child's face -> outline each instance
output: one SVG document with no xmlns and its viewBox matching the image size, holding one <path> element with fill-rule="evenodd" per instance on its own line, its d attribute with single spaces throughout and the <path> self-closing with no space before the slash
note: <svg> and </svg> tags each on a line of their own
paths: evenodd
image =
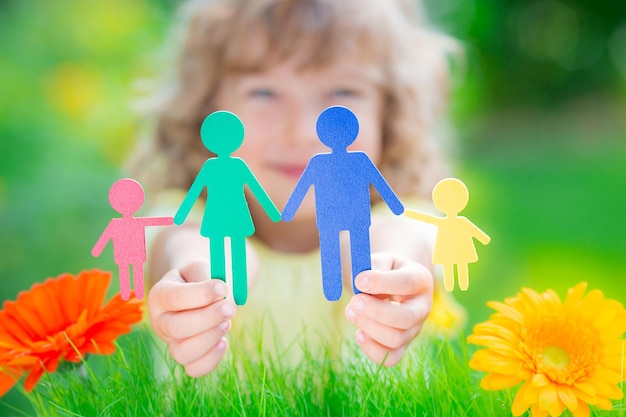
<svg viewBox="0 0 626 417">
<path fill-rule="evenodd" d="M 375 164 L 379 165 L 382 149 L 382 127 L 383 93 L 370 76 L 373 66 L 345 58 L 322 68 L 297 68 L 296 60 L 279 63 L 265 71 L 226 76 L 221 84 L 216 103 L 218 109 L 229 110 L 240 117 L 245 127 L 245 138 L 243 144 L 234 154 L 244 160 L 278 207 L 283 208 L 310 158 L 315 154 L 331 151 L 319 141 L 316 132 L 316 122 L 319 115 L 324 109 L 332 105 L 343 105 L 351 109 L 358 118 L 360 127 L 358 138 L 348 149 L 365 151 Z M 298 218 L 309 218 L 314 215 L 314 202 L 311 194 L 303 201 Z"/>
</svg>

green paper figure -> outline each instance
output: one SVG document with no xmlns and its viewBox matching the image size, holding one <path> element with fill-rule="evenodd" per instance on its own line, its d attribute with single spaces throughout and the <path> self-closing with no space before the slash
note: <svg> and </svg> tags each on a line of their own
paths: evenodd
<svg viewBox="0 0 626 417">
<path fill-rule="evenodd" d="M 252 195 L 257 199 L 272 221 L 277 222 L 282 218 L 280 212 L 242 159 L 230 155 L 242 145 L 244 137 L 244 127 L 241 121 L 235 114 L 225 111 L 217 111 L 207 116 L 201 126 L 200 135 L 205 148 L 217 155 L 206 161 L 195 179 L 174 218 L 174 222 L 178 225 L 183 223 L 205 186 L 207 190 L 207 198 L 200 232 L 202 236 L 209 238 L 211 276 L 225 281 L 226 277 L 225 252 L 225 238 L 229 236 L 231 247 L 231 263 L 234 299 L 237 305 L 245 304 L 247 297 L 246 238 L 252 235 L 255 229 L 244 192 L 244 186 L 247 186 Z"/>
<path fill-rule="evenodd" d="M 453 178 L 446 178 L 437 183 L 432 192 L 433 202 L 436 207 L 447 216 L 438 217 L 408 209 L 404 212 L 406 216 L 438 226 L 438 229 L 432 263 L 443 265 L 444 288 L 448 291 L 453 291 L 455 282 L 454 267 L 456 266 L 458 276 L 459 288 L 463 291 L 468 290 L 469 280 L 468 264 L 479 260 L 473 240 L 475 238 L 486 246 L 490 241 L 490 237 L 465 217 L 457 215 L 466 207 L 469 200 L 469 193 L 465 184 L 460 180 Z"/>
</svg>

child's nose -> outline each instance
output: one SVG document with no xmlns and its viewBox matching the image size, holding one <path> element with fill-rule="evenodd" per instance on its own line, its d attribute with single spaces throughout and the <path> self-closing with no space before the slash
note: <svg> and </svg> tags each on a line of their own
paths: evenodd
<svg viewBox="0 0 626 417">
<path fill-rule="evenodd" d="M 285 124 L 287 128 L 286 134 L 288 142 L 299 145 L 306 145 L 319 142 L 316 131 L 316 122 L 320 112 L 312 106 L 305 104 L 300 104 L 298 105 L 292 105 L 286 117 Z"/>
</svg>

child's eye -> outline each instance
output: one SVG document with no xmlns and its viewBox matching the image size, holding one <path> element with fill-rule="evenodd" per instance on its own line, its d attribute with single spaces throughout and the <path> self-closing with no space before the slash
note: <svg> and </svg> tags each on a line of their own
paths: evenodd
<svg viewBox="0 0 626 417">
<path fill-rule="evenodd" d="M 334 98 L 349 98 L 358 97 L 359 95 L 358 91 L 354 89 L 348 88 L 337 88 L 332 91 L 331 96 Z"/>
<path fill-rule="evenodd" d="M 254 89 L 249 92 L 250 97 L 257 98 L 272 98 L 276 97 L 276 93 L 271 89 L 267 88 L 256 88 Z"/>
</svg>

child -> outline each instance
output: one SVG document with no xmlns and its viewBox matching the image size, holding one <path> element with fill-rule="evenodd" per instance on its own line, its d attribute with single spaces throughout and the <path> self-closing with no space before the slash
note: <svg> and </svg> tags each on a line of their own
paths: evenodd
<svg viewBox="0 0 626 417">
<path fill-rule="evenodd" d="M 212 155 L 204 148 L 198 132 L 205 116 L 218 109 L 238 114 L 245 126 L 245 140 L 234 155 L 243 158 L 278 208 L 283 208 L 311 156 L 328 150 L 315 135 L 316 118 L 330 105 L 345 105 L 357 115 L 360 127 L 358 138 L 348 149 L 366 152 L 407 207 L 414 207 L 421 198 L 428 199 L 434 183 L 445 175 L 445 165 L 433 135 L 436 119 L 445 104 L 448 74 L 446 54 L 453 44 L 446 38 L 426 31 L 410 0 L 218 0 L 189 3 L 185 8 L 185 27 L 174 88 L 168 89 L 157 114 L 158 122 L 151 152 L 139 159 L 139 167 L 159 184 L 151 184 L 141 176 L 141 182 L 159 195 L 156 211 L 174 214 L 205 160 Z M 181 226 L 162 229 L 152 243 L 149 272 L 153 284 L 147 305 L 154 330 L 168 345 L 172 355 L 192 377 L 209 373 L 220 363 L 229 343 L 245 344 L 246 336 L 281 355 L 281 361 L 297 355 L 300 338 L 335 348 L 348 327 L 366 356 L 389 367 L 399 362 L 412 340 L 421 332 L 429 313 L 434 327 L 456 330 L 462 324 L 464 312 L 447 294 L 436 290 L 433 308 L 432 228 L 390 213 L 374 192 L 371 230 L 372 270 L 358 274 L 355 284 L 362 293 L 354 296 L 350 276 L 347 239 L 341 240 L 344 270 L 344 295 L 339 302 L 327 302 L 322 293 L 318 235 L 313 195 L 309 192 L 292 222 L 272 222 L 252 195 L 247 197 L 257 232 L 246 241 L 250 293 L 246 305 L 236 308 L 225 283 L 208 275 L 209 242 L 199 234 L 201 208 Z"/>
</svg>

